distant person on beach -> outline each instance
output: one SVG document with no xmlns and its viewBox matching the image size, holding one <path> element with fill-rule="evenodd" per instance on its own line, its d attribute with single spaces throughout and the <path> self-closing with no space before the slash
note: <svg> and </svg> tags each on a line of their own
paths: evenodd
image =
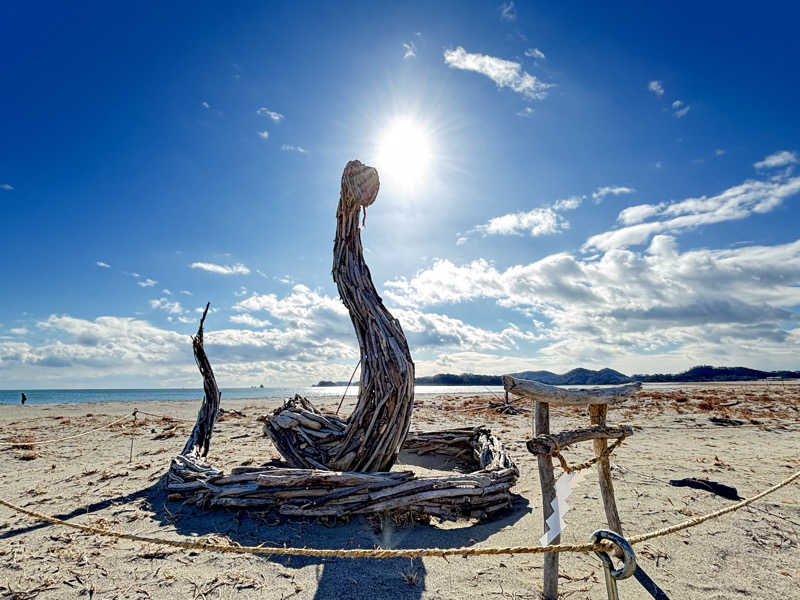
<svg viewBox="0 0 800 600">
<path fill-rule="evenodd" d="M 26 395 L 23 391 L 21 394 L 21 404 L 24 405 L 27 399 Z"/>
</svg>

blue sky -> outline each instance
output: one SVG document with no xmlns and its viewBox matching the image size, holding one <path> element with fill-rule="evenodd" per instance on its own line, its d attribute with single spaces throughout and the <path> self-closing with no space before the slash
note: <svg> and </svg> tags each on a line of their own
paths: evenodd
<svg viewBox="0 0 800 600">
<path fill-rule="evenodd" d="M 242 3 L 233 9 L 213 3 L 54 5 L 11 2 L 0 7 L 0 69 L 3 140 L 0 150 L 0 281 L 0 387 L 140 387 L 198 385 L 188 336 L 196 329 L 198 307 L 212 301 L 207 349 L 223 386 L 282 385 L 348 378 L 358 356 L 355 338 L 329 273 L 341 168 L 353 157 L 378 166 L 383 186 L 368 214 L 363 239 L 375 283 L 407 333 L 419 374 L 612 367 L 627 373 L 678 371 L 700 363 L 796 369 L 800 338 L 800 240 L 797 235 L 800 151 L 797 7 L 790 3 L 655 6 L 485 3 Z M 422 171 L 411 176 L 386 150 L 399 123 L 423 141 L 410 152 Z"/>
</svg>

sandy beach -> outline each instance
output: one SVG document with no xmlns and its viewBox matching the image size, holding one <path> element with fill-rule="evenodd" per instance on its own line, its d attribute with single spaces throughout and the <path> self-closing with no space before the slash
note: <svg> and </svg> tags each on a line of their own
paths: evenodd
<svg viewBox="0 0 800 600">
<path fill-rule="evenodd" d="M 521 414 L 500 414 L 487 407 L 498 395 L 420 395 L 416 399 L 411 429 L 426 430 L 485 424 L 503 440 L 521 472 L 512 509 L 493 521 L 406 525 L 389 519 L 361 518 L 334 525 L 264 514 L 206 511 L 167 500 L 159 484 L 172 456 L 180 451 L 193 424 L 198 406 L 195 402 L 108 403 L 0 407 L 3 461 L 0 467 L 0 497 L 12 503 L 83 524 L 166 539 L 197 537 L 238 544 L 324 548 L 393 548 L 536 545 L 542 533 L 541 499 L 535 457 L 527 452 L 524 442 L 532 435 L 527 403 L 515 402 Z M 542 558 L 536 555 L 410 559 L 362 560 L 213 554 L 104 538 L 40 522 L 0 507 L 0 598 L 335 598 L 539 598 Z M 612 456 L 613 482 L 626 535 L 661 528 L 733 503 L 707 491 L 669 485 L 670 479 L 705 478 L 736 487 L 741 497 L 748 497 L 800 470 L 800 385 L 791 382 L 649 386 L 633 399 L 609 411 L 609 422 L 631 424 L 636 431 Z M 640 565 L 673 598 L 793 598 L 800 584 L 800 487 L 795 483 L 751 506 L 689 530 L 640 544 L 635 548 Z M 277 400 L 223 400 L 223 409 L 241 411 L 220 417 L 212 442 L 210 464 L 225 469 L 241 464 L 259 464 L 280 458 L 256 419 L 279 405 Z M 589 471 L 574 493 L 561 542 L 583 543 L 605 523 L 595 471 Z M 561 598 L 606 598 L 600 561 L 590 554 L 566 554 L 561 556 Z M 552 410 L 552 430 L 557 431 L 588 425 L 588 417 L 578 409 Z M 446 470 L 454 465 L 432 463 L 404 453 L 395 469 Z M 622 598 L 650 598 L 632 578 L 619 584 Z M 564 452 L 569 463 L 579 462 L 592 456 L 591 444 L 583 443 Z M 77 435 L 131 414 L 138 407 L 138 417 L 86 435 Z M 328 397 L 314 403 L 334 408 L 339 399 Z M 46 441 L 76 436 L 57 444 Z M 352 398 L 342 412 L 352 411 Z"/>
</svg>

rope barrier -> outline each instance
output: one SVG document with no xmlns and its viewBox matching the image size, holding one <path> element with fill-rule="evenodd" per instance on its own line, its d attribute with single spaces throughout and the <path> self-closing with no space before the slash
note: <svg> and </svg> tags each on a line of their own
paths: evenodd
<svg viewBox="0 0 800 600">
<path fill-rule="evenodd" d="M 42 521 L 71 528 L 93 534 L 144 543 L 187 549 L 194 549 L 225 553 L 249 554 L 284 555 L 316 557 L 353 558 L 370 558 L 381 559 L 403 557 L 413 558 L 418 557 L 472 556 L 485 555 L 565 553 L 563 552 L 585 553 L 612 550 L 606 544 L 561 544 L 545 546 L 478 547 L 395 549 L 322 549 L 257 546 L 244 546 L 236 544 L 221 544 L 212 542 L 171 540 L 128 534 L 100 528 L 68 522 L 55 517 L 20 507 L 0 498 L 0 505 Z M 665 536 L 700 524 L 706 521 L 740 509 L 782 488 L 800 478 L 800 470 L 786 479 L 754 496 L 720 510 L 668 527 L 631 537 L 629 543 L 636 544 L 655 538 Z"/>
<path fill-rule="evenodd" d="M 561 453 L 561 448 L 557 438 L 553 435 L 549 434 L 540 434 L 538 437 L 544 438 L 550 440 L 555 446 L 555 451 L 553 455 L 559 460 L 561 466 L 565 473 L 569 473 L 585 469 L 590 467 L 603 458 L 609 457 L 617 447 L 619 447 L 628 435 L 624 434 L 615 440 L 613 444 L 591 459 L 573 466 L 569 465 Z"/>
</svg>

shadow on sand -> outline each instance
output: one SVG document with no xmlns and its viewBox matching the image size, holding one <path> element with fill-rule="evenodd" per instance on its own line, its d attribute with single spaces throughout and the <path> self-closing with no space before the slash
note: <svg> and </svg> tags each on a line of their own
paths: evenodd
<svg viewBox="0 0 800 600">
<path fill-rule="evenodd" d="M 132 493 L 88 505 L 55 517 L 66 520 L 142 499 L 148 504 L 152 519 L 184 536 L 224 535 L 237 544 L 301 547 L 330 549 L 345 548 L 454 548 L 474 545 L 485 540 L 498 531 L 517 522 L 530 511 L 528 500 L 514 495 L 511 509 L 488 522 L 465 522 L 446 528 L 423 524 L 397 525 L 392 518 L 355 518 L 348 522 L 328 526 L 309 519 L 281 518 L 254 512 L 222 510 L 205 510 L 168 501 L 160 480 L 154 485 Z M 412 600 L 420 597 L 425 587 L 426 569 L 421 559 L 348 559 L 259 555 L 261 559 L 295 570 L 316 565 L 317 588 L 313 597 L 317 600 L 333 598 L 403 599 Z M 27 527 L 8 530 L 0 533 L 0 539 L 7 539 L 53 525 L 46 523 L 37 523 Z M 400 458 L 403 465 L 415 465 L 430 468 L 437 466 L 431 459 L 403 453 Z M 410 585 L 406 578 L 415 578 L 415 585 Z M 464 569 L 460 564 L 453 568 Z"/>
</svg>

